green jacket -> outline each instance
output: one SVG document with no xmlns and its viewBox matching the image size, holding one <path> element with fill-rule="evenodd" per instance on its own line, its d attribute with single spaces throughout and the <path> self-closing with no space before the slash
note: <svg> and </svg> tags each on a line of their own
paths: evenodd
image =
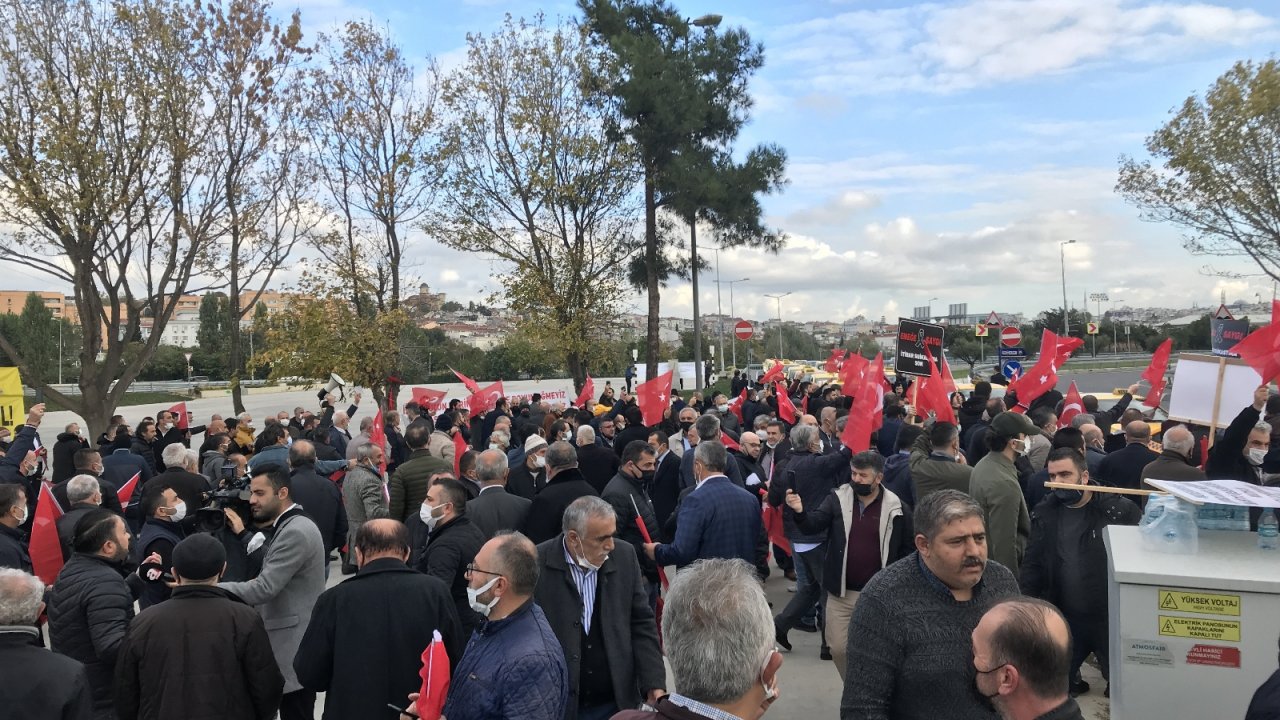
<svg viewBox="0 0 1280 720">
<path fill-rule="evenodd" d="M 404 522 L 417 513 L 428 492 L 430 477 L 438 473 L 453 473 L 453 466 L 443 459 L 432 455 L 428 449 L 424 448 L 413 451 L 408 460 L 401 464 L 392 475 L 388 482 L 389 504 L 389 517 Z"/>
<path fill-rule="evenodd" d="M 1006 567 L 1016 576 L 1021 566 L 1030 534 L 1030 518 L 1014 464 L 1000 452 L 991 451 L 973 468 L 970 484 L 970 494 L 984 510 L 986 521 L 988 557 Z"/>
<path fill-rule="evenodd" d="M 945 489 L 955 489 L 969 494 L 973 468 L 965 464 L 933 458 L 928 433 L 921 433 L 912 447 L 909 461 L 912 481 L 914 485 L 916 503 L 930 493 Z"/>
</svg>

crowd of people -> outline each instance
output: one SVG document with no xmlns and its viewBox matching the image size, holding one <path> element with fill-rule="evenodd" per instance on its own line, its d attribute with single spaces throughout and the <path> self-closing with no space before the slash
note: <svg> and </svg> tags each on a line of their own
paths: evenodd
<svg viewBox="0 0 1280 720">
<path fill-rule="evenodd" d="M 915 416 L 907 380 L 883 398 L 882 423 L 862 449 L 846 445 L 851 399 L 837 385 L 760 385 L 735 372 L 730 392 L 674 394 L 659 423 L 647 426 L 635 396 L 610 386 L 588 407 L 555 407 L 536 396 L 517 405 L 500 398 L 493 409 L 470 418 L 455 399 L 433 414 L 413 401 L 349 427 L 361 397 L 343 411 L 323 392 L 319 410 L 280 411 L 257 428 L 249 413 L 196 425 L 166 409 L 130 428 L 119 415 L 93 444 L 70 423 L 47 451 L 40 436 L 44 406 L 34 406 L 0 457 L 0 664 L 13 670 L 0 687 L 0 718 L 313 718 L 322 692 L 324 718 L 413 718 L 429 699 L 451 720 L 755 719 L 784 693 L 778 677 L 794 631 L 820 633 L 820 653 L 843 688 L 838 714 L 843 719 L 1082 718 L 1075 696 L 1094 691 L 1079 673 L 1090 654 L 1109 679 L 1105 526 L 1138 523 L 1141 505 L 1122 495 L 1090 491 L 1100 484 L 1136 489 L 1145 477 L 1201 479 L 1209 475 L 1269 483 L 1271 434 L 1280 403 L 1261 388 L 1202 461 L 1195 429 L 1166 422 L 1155 451 L 1148 422 L 1125 395 L 1110 409 L 1085 395 L 1084 410 L 1062 425 L 1062 396 L 1051 392 L 1017 411 L 985 381 L 950 398 L 958 422 Z M 58 504 L 57 536 L 64 565 L 48 586 L 33 574 L 31 531 L 37 502 Z M 433 647 L 443 647 L 453 677 L 443 697 L 422 697 L 424 662 Z M 780 571 L 794 594 L 776 611 L 765 597 L 763 582 Z M 329 584 L 330 569 L 351 577 Z"/>
</svg>

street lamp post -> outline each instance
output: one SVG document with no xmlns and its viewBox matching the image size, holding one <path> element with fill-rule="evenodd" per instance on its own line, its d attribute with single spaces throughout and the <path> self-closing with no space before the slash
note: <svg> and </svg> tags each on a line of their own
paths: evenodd
<svg viewBox="0 0 1280 720">
<path fill-rule="evenodd" d="M 777 302 L 778 322 L 779 346 L 779 362 L 783 359 L 784 355 L 782 331 L 781 299 L 790 296 L 791 292 L 773 295 L 765 293 L 764 297 L 774 298 Z"/>
<path fill-rule="evenodd" d="M 58 382 L 60 386 L 63 382 L 63 323 L 61 318 L 58 318 L 58 325 L 59 332 L 58 341 Z"/>
<path fill-rule="evenodd" d="M 1113 315 L 1113 354 L 1119 354 L 1117 322 L 1115 314 L 1115 306 L 1119 303 L 1123 302 L 1123 300 L 1115 299 L 1117 300 L 1109 300 L 1112 306 L 1111 310 Z"/>
<path fill-rule="evenodd" d="M 1076 239 L 1069 239 L 1071 240 L 1059 241 L 1062 285 L 1064 318 L 1063 316 L 1063 336 L 1069 336 L 1069 314 L 1067 300 L 1065 277 L 1065 245 L 1075 243 Z"/>
<path fill-rule="evenodd" d="M 1097 309 L 1097 322 L 1100 323 L 1102 318 L 1100 306 L 1102 301 L 1109 301 L 1108 293 L 1091 293 L 1088 299 L 1095 301 Z M 1097 343 L 1097 336 L 1095 332 L 1093 339 L 1093 356 L 1096 357 L 1097 353 L 1096 347 Z"/>
</svg>

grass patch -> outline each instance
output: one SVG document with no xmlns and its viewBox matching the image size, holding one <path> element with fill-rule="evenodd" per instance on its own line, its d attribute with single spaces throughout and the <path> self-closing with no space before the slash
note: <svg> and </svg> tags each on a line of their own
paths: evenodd
<svg viewBox="0 0 1280 720">
<path fill-rule="evenodd" d="M 193 399 L 188 395 L 164 392 L 127 392 L 120 401 L 119 406 L 150 404 L 175 403 Z M 46 412 L 69 411 L 73 409 L 65 406 L 50 397 L 46 401 Z M 34 402 L 28 397 L 28 407 Z"/>
</svg>

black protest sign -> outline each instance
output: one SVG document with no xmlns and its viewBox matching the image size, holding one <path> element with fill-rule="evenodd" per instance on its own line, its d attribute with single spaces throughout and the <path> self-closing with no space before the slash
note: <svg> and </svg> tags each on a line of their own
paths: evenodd
<svg viewBox="0 0 1280 720">
<path fill-rule="evenodd" d="M 900 318 L 898 325 L 898 335 L 895 368 L 898 375 L 930 376 L 930 355 L 936 365 L 941 363 L 944 334 L 944 326 Z"/>
</svg>

